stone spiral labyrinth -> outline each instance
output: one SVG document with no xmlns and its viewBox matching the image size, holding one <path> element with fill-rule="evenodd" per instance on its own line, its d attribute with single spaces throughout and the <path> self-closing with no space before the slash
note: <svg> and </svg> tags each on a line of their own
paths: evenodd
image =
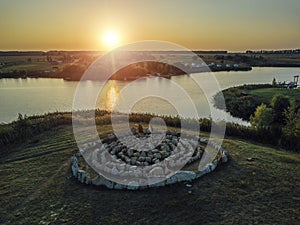
<svg viewBox="0 0 300 225">
<path fill-rule="evenodd" d="M 179 133 L 175 131 L 167 131 L 165 137 L 161 138 L 161 135 L 157 135 L 146 132 L 142 134 L 135 134 L 136 138 L 141 141 L 133 141 L 127 138 L 126 136 L 118 139 L 114 135 L 110 135 L 105 139 L 103 141 L 103 148 L 105 148 L 107 152 L 109 152 L 112 157 L 121 161 L 129 165 L 136 166 L 148 166 L 160 163 L 169 157 L 173 157 L 174 159 L 179 158 L 186 155 L 185 159 L 188 157 L 198 156 L 197 159 L 203 154 L 203 150 L 200 147 L 200 143 L 197 139 L 185 138 L 181 138 Z M 159 143 L 156 147 L 154 143 Z"/>
</svg>

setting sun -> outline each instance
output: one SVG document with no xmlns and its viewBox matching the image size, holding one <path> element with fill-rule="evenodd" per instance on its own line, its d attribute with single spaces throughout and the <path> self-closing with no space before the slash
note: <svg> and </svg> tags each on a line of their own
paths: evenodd
<svg viewBox="0 0 300 225">
<path fill-rule="evenodd" d="M 104 32 L 103 38 L 102 36 L 103 41 L 106 46 L 111 47 L 116 46 L 114 45 L 118 44 L 119 40 L 119 37 L 117 33 L 115 32 L 110 31 L 105 33 Z"/>
</svg>

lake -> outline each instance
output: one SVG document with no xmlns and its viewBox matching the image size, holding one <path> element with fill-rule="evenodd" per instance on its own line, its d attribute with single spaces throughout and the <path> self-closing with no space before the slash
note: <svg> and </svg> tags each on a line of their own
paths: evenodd
<svg viewBox="0 0 300 225">
<path fill-rule="evenodd" d="M 84 99 L 88 100 L 93 95 L 103 88 L 97 100 L 97 107 L 109 110 L 117 106 L 120 111 L 126 111 L 131 99 L 149 93 L 154 89 L 159 90 L 159 94 L 149 95 L 134 104 L 130 111 L 139 112 L 147 112 L 161 114 L 176 115 L 177 113 L 173 105 L 158 96 L 169 96 L 187 112 L 195 106 L 198 113 L 199 117 L 209 117 L 211 114 L 208 103 L 212 101 L 212 96 L 218 91 L 214 88 L 210 88 L 211 83 L 207 82 L 208 76 L 213 76 L 208 73 L 199 73 L 190 75 L 173 76 L 170 80 L 156 77 L 145 78 L 134 82 L 118 81 L 109 81 L 105 84 L 97 81 L 82 81 Z M 29 115 L 40 114 L 57 111 L 72 111 L 73 98 L 78 82 L 65 81 L 62 79 L 28 78 L 26 79 L 0 79 L 0 123 L 5 123 L 13 121 L 17 118 L 18 113 Z M 264 68 L 255 68 L 251 71 L 241 72 L 218 72 L 214 73 L 221 89 L 244 84 L 267 83 L 271 83 L 274 76 L 277 81 L 289 81 L 293 79 L 293 75 L 299 74 L 300 68 Z M 174 82 L 190 96 L 194 104 L 192 105 L 179 96 L 178 93 L 172 86 Z M 200 87 L 195 84 L 192 78 L 198 81 L 207 87 L 207 99 Z M 246 123 L 227 114 L 227 120 L 244 124 Z M 121 94 L 125 87 L 127 90 L 126 95 Z M 219 110 L 214 108 L 216 114 L 221 113 Z M 83 109 L 78 102 L 77 109 Z M 188 114 L 183 116 L 189 116 Z"/>
</svg>

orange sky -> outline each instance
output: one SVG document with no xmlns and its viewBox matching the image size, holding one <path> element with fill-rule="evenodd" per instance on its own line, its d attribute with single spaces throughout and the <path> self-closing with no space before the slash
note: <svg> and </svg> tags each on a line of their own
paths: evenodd
<svg viewBox="0 0 300 225">
<path fill-rule="evenodd" d="M 108 30 L 118 34 L 119 44 L 124 44 L 144 40 L 161 40 L 173 42 L 191 49 L 208 50 L 224 49 L 231 51 L 241 51 L 249 49 L 284 49 L 299 48 L 300 32 L 300 0 L 294 0 L 200 0 L 128 0 L 124 1 L 110 0 L 50 0 L 0 0 L 0 50 L 48 50 L 55 49 L 78 50 L 107 50 L 109 46 L 104 44 L 102 37 Z"/>
</svg>

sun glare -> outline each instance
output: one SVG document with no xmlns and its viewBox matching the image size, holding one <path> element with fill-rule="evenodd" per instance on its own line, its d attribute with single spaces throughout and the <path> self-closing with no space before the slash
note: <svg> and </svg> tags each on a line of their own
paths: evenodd
<svg viewBox="0 0 300 225">
<path fill-rule="evenodd" d="M 106 46 L 111 47 L 116 46 L 114 45 L 118 44 L 119 38 L 117 33 L 110 31 L 105 33 L 104 33 L 103 37 L 103 41 Z"/>
</svg>

